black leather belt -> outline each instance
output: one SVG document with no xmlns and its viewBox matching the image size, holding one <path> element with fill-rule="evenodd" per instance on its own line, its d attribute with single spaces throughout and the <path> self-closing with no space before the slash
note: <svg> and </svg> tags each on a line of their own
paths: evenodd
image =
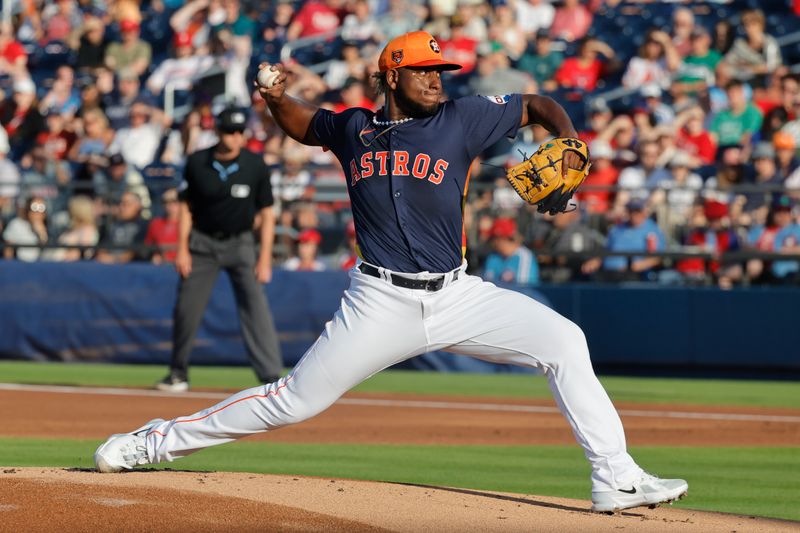
<svg viewBox="0 0 800 533">
<path fill-rule="evenodd" d="M 241 235 L 246 232 L 233 232 L 235 233 L 220 231 L 213 232 L 209 232 L 198 230 L 201 233 L 215 240 L 228 240 Z"/>
<path fill-rule="evenodd" d="M 431 292 L 435 292 L 440 290 L 444 287 L 445 275 L 430 279 L 411 279 L 395 274 L 390 274 L 389 277 L 393 285 L 409 289 L 425 290 Z M 382 278 L 379 269 L 371 265 L 362 262 L 358 267 L 361 272 L 367 275 L 378 278 Z M 457 280 L 461 270 L 453 272 L 452 282 Z"/>
</svg>

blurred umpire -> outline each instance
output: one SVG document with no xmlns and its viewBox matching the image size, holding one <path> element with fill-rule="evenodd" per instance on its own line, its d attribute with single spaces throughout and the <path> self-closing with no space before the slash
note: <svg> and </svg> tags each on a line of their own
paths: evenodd
<svg viewBox="0 0 800 533">
<path fill-rule="evenodd" d="M 220 270 L 226 270 L 233 286 L 242 332 L 248 355 L 259 380 L 265 384 L 277 380 L 282 369 L 282 359 L 273 322 L 261 284 L 270 282 L 272 249 L 275 226 L 269 171 L 261 158 L 243 149 L 246 113 L 238 109 L 225 109 L 217 118 L 218 145 L 195 153 L 187 158 L 181 195 L 181 209 L 176 268 L 181 277 L 174 314 L 172 363 L 169 375 L 156 385 L 156 389 L 180 392 L 188 390 L 188 365 L 192 344 Z M 259 231 L 260 251 L 257 258 L 253 227 L 257 215 L 261 222 Z"/>
</svg>

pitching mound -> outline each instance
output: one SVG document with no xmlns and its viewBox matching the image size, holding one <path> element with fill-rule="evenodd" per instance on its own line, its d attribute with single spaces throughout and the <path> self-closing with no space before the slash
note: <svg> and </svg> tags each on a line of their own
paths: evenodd
<svg viewBox="0 0 800 533">
<path fill-rule="evenodd" d="M 586 501 L 415 485 L 234 473 L 205 473 L 146 470 L 107 475 L 78 469 L 0 468 L 0 521 L 8 531 L 215 531 L 314 531 L 371 532 L 375 531 L 430 532 L 616 531 L 627 529 L 642 532 L 665 532 L 796 531 L 797 523 L 669 508 L 639 509 L 613 516 L 592 514 Z"/>
</svg>

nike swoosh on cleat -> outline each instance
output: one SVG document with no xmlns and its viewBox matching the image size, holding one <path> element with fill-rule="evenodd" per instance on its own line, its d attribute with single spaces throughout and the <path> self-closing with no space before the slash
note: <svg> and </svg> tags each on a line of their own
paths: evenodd
<svg viewBox="0 0 800 533">
<path fill-rule="evenodd" d="M 621 492 L 629 494 L 636 494 L 637 491 L 635 487 L 632 488 L 627 490 L 625 489 L 617 489 Z"/>
</svg>

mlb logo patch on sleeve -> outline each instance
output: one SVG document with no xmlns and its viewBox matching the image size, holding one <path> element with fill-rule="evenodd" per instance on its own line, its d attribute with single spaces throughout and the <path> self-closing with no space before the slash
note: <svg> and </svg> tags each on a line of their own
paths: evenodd
<svg viewBox="0 0 800 533">
<path fill-rule="evenodd" d="M 509 102 L 510 98 L 510 95 L 495 95 L 491 96 L 485 96 L 483 97 L 494 103 L 499 105 L 503 105 Z"/>
</svg>

